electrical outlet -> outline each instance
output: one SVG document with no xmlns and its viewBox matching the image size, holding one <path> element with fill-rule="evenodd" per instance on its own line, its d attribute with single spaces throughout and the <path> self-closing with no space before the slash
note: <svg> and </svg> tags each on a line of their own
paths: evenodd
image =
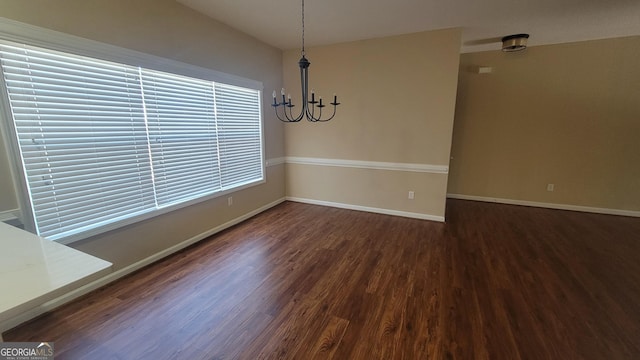
<svg viewBox="0 0 640 360">
<path fill-rule="evenodd" d="M 555 191 L 554 190 L 555 185 L 553 184 L 548 184 L 547 187 L 547 191 L 551 192 Z"/>
<path fill-rule="evenodd" d="M 408 194 L 408 199 L 413 200 L 414 198 L 414 191 L 409 191 Z"/>
<path fill-rule="evenodd" d="M 233 199 L 230 195 L 227 200 L 228 200 L 228 206 L 231 206 L 233 203 Z"/>
</svg>

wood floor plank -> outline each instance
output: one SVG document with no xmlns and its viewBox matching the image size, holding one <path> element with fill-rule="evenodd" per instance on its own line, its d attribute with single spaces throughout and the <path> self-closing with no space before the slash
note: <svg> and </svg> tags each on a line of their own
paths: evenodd
<svg viewBox="0 0 640 360">
<path fill-rule="evenodd" d="M 5 333 L 4 341 L 54 341 L 57 359 L 448 359 L 640 359 L 640 223 L 640 219 L 457 200 L 447 200 L 447 224 L 391 216 L 287 202 Z"/>
<path fill-rule="evenodd" d="M 337 348 L 340 343 L 349 324 L 347 320 L 332 316 L 329 322 L 318 337 L 312 351 L 310 352 L 303 351 L 298 353 L 300 358 L 311 359 L 333 359 Z"/>
</svg>

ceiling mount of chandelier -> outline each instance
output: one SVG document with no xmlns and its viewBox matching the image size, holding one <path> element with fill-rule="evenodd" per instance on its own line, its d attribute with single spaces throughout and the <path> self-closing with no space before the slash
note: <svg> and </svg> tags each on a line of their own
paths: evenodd
<svg viewBox="0 0 640 360">
<path fill-rule="evenodd" d="M 330 116 L 323 119 L 322 116 L 323 108 L 327 107 L 327 104 L 323 104 L 322 96 L 316 100 L 315 93 L 311 89 L 311 99 L 309 99 L 309 94 L 308 90 L 309 86 L 308 79 L 308 75 L 310 63 L 305 56 L 305 48 L 304 37 L 305 33 L 304 10 L 304 0 L 302 0 L 302 56 L 298 63 L 300 68 L 302 100 L 302 109 L 298 115 L 294 115 L 292 108 L 296 106 L 292 103 L 290 95 L 286 96 L 285 89 L 281 89 L 281 102 L 278 102 L 276 91 L 273 91 L 273 101 L 272 105 L 279 120 L 286 122 L 298 122 L 305 118 L 311 122 L 325 122 L 330 120 L 335 116 L 336 108 L 340 103 L 337 102 L 337 96 L 333 94 L 333 102 L 329 103 L 333 108 Z M 283 110 L 279 112 L 281 106 Z"/>
</svg>

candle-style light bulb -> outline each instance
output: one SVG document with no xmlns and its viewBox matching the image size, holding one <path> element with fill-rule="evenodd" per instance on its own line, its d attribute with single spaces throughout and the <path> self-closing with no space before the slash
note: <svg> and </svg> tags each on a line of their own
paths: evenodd
<svg viewBox="0 0 640 360">
<path fill-rule="evenodd" d="M 281 95 L 285 96 L 283 95 L 285 95 L 285 90 L 283 87 L 281 90 Z"/>
<path fill-rule="evenodd" d="M 276 97 L 276 92 L 274 89 L 272 96 L 273 95 L 274 100 Z"/>
</svg>

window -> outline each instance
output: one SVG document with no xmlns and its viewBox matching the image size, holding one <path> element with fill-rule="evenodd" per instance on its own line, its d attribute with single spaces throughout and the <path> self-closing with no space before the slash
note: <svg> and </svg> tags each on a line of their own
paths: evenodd
<svg viewBox="0 0 640 360">
<path fill-rule="evenodd" d="M 0 45 L 1 68 L 17 145 L 20 155 L 33 218 L 38 234 L 52 240 L 97 232 L 115 224 L 144 214 L 148 215 L 188 202 L 260 182 L 264 180 L 262 146 L 260 90 L 252 89 L 24 45 L 2 41 Z"/>
</svg>

